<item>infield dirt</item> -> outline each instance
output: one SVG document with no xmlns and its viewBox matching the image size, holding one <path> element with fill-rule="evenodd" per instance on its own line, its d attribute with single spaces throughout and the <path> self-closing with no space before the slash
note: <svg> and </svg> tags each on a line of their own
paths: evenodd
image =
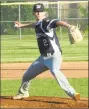
<svg viewBox="0 0 89 109">
<path fill-rule="evenodd" d="M 6 96 L 2 97 L 1 98 L 1 108 L 88 108 L 88 99 L 82 99 L 78 101 L 75 101 L 69 98 L 65 98 L 53 97 L 39 97 L 41 96 L 37 97 L 39 96 L 33 96 L 32 98 L 32 96 L 28 98 L 27 98 L 20 100 L 14 100 L 10 97 L 4 97 Z"/>
</svg>

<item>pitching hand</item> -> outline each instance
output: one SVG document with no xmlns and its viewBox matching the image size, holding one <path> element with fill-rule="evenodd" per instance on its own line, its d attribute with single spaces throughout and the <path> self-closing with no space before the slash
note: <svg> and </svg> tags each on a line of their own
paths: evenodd
<svg viewBox="0 0 89 109">
<path fill-rule="evenodd" d="M 20 22 L 16 21 L 15 24 L 16 29 L 17 28 L 21 28 L 22 26 L 22 24 Z"/>
</svg>

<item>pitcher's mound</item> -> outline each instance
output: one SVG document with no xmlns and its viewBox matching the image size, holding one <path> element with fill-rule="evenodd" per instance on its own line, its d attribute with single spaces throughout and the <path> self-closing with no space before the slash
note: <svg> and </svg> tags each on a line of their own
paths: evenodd
<svg viewBox="0 0 89 109">
<path fill-rule="evenodd" d="M 20 100 L 13 100 L 12 97 L 9 97 L 4 96 L 0 97 L 1 104 L 1 108 L 88 108 L 88 99 L 85 99 L 81 98 L 81 100 L 77 101 L 75 101 L 70 98 L 66 98 L 52 97 L 46 97 L 42 96 L 44 97 L 40 96 L 42 97 L 38 96 L 31 96 L 31 97 Z"/>
</svg>

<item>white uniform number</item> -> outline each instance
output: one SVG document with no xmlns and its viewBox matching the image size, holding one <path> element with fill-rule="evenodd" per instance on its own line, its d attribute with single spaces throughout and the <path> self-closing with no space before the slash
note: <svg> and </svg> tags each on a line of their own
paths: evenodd
<svg viewBox="0 0 89 109">
<path fill-rule="evenodd" d="M 44 46 L 48 46 L 48 43 L 46 39 L 43 39 L 43 42 Z"/>
</svg>

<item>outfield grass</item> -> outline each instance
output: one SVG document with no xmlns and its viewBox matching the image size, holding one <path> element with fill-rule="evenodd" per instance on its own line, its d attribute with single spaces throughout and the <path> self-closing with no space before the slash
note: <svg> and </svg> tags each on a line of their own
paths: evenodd
<svg viewBox="0 0 89 109">
<path fill-rule="evenodd" d="M 35 80 L 31 81 L 30 91 L 29 89 L 30 96 L 56 96 L 63 97 L 67 97 L 66 93 L 58 86 L 57 82 L 53 79 L 36 79 L 38 78 L 34 79 Z M 1 83 L 1 95 L 4 96 L 12 96 L 16 94 L 21 82 L 21 80 L 2 80 Z M 79 79 L 75 78 L 70 78 L 68 79 L 70 83 L 74 88 L 75 90 L 81 94 L 81 97 L 88 97 L 88 78 L 77 78 Z"/>
<path fill-rule="evenodd" d="M 27 36 L 22 36 L 22 37 L 21 41 L 18 36 L 7 36 L 9 35 L 3 36 L 1 38 L 1 61 L 2 63 L 15 62 L 31 62 L 35 60 L 40 55 L 39 52 L 36 40 L 34 33 L 33 35 Z M 66 61 L 88 61 L 88 37 L 84 37 L 84 40 L 81 42 L 80 43 L 71 45 L 69 42 L 68 38 L 69 37 L 64 34 L 63 37 L 60 38 L 59 36 L 59 38 L 61 45 L 61 46 L 63 53 L 62 52 L 63 60 Z"/>
</svg>

